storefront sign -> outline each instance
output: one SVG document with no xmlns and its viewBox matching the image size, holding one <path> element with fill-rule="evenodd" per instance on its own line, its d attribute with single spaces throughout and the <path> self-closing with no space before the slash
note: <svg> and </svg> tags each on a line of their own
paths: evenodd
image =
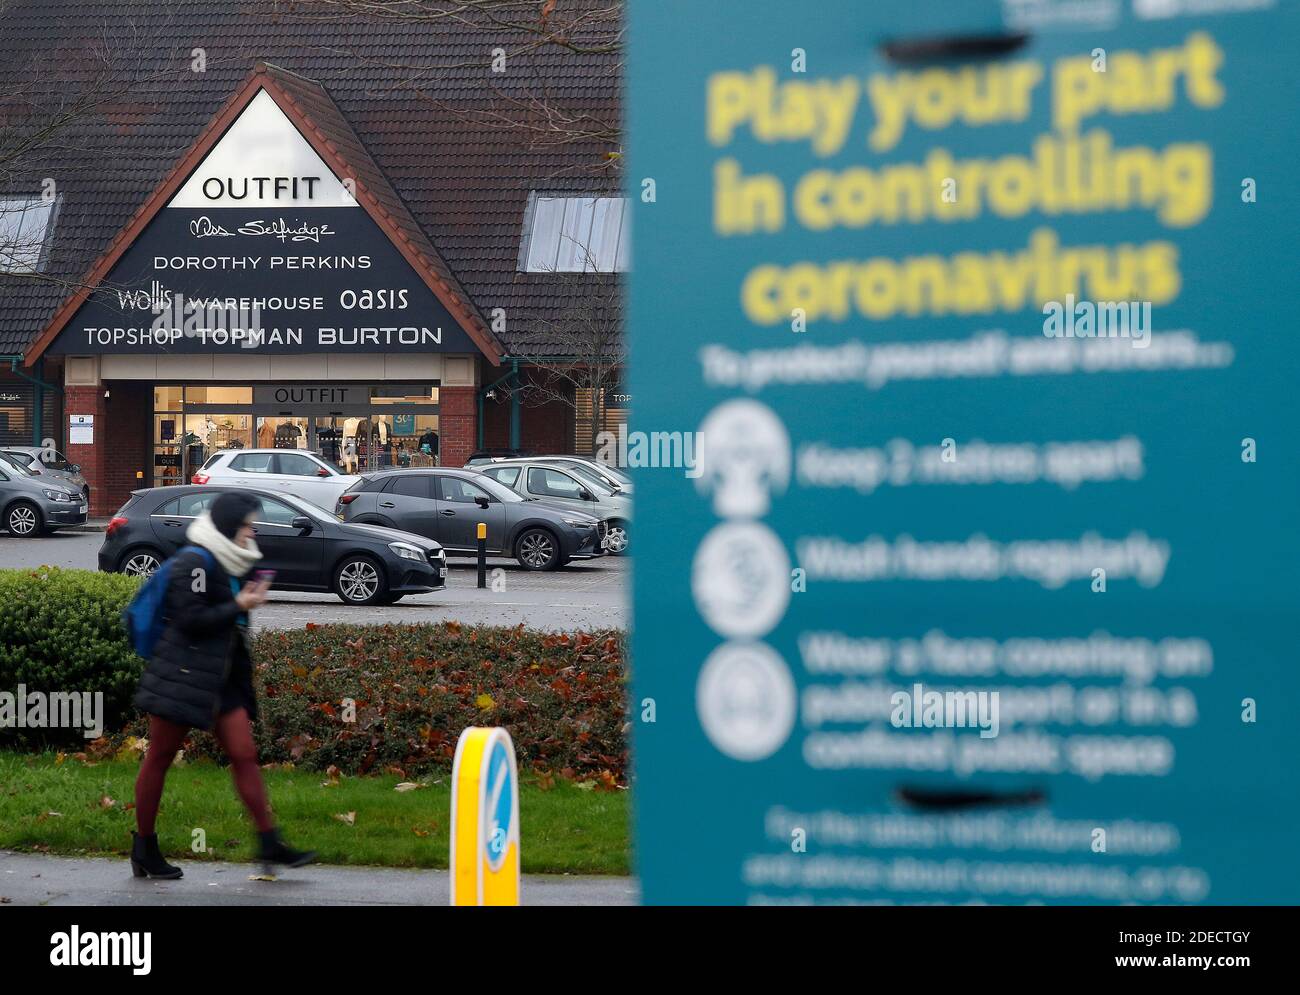
<svg viewBox="0 0 1300 995">
<path fill-rule="evenodd" d="M 350 406 L 370 404 L 370 386 L 290 386 L 253 386 L 253 401 L 254 405 L 273 406 L 300 412 L 319 412 L 340 411 Z"/>
<path fill-rule="evenodd" d="M 1291 315 L 1295 139 L 1282 109 L 1297 72 L 1277 46 L 1300 29 L 1296 6 L 1278 3 L 822 3 L 813 19 L 805 7 L 769 0 L 738 7 L 678 1 L 632 7 L 630 172 L 638 208 L 630 322 L 635 426 L 644 432 L 699 432 L 702 473 L 647 468 L 636 477 L 640 540 L 654 555 L 635 557 L 632 697 L 639 881 L 649 903 L 1291 903 L 1300 892 L 1293 841 L 1297 815 L 1295 615 L 1299 467 L 1291 450 L 1298 344 Z M 665 290 L 690 307 L 666 321 Z"/>
<path fill-rule="evenodd" d="M 476 345 L 339 178 L 329 168 L 267 92 L 262 89 L 163 209 L 156 215 L 49 347 L 50 354 L 170 353 L 478 352 Z"/>
</svg>

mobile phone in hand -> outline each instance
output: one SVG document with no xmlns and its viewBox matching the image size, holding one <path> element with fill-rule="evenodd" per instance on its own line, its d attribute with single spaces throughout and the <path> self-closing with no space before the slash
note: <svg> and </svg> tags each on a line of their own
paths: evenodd
<svg viewBox="0 0 1300 995">
<path fill-rule="evenodd" d="M 256 570 L 254 576 L 255 580 L 259 583 L 271 584 L 276 576 L 276 571 L 269 569 Z"/>
</svg>

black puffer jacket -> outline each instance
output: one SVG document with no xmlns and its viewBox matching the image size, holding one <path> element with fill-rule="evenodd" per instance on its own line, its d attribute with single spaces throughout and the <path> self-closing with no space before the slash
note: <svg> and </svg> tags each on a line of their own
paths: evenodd
<svg viewBox="0 0 1300 995">
<path fill-rule="evenodd" d="M 148 713 L 184 725 L 211 730 L 225 700 L 229 706 L 233 696 L 249 709 L 250 718 L 255 718 L 255 701 L 252 689 L 252 666 L 239 622 L 241 612 L 232 592 L 229 576 L 216 560 L 191 549 L 179 553 L 169 567 L 170 575 L 164 606 L 164 629 L 147 664 L 134 700 L 137 707 Z M 201 591 L 195 591 L 194 571 L 202 568 L 207 574 Z"/>
</svg>

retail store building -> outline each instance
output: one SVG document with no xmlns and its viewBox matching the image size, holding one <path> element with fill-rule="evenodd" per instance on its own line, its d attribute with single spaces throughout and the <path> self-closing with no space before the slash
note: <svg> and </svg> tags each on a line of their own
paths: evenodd
<svg viewBox="0 0 1300 995">
<path fill-rule="evenodd" d="M 581 451 L 591 432 L 581 422 L 592 401 L 580 393 L 538 403 L 518 388 L 540 374 L 538 338 L 562 326 L 566 309 L 605 292 L 626 264 L 628 210 L 616 175 L 590 165 L 610 158 L 600 140 L 538 151 L 514 129 L 496 131 L 482 119 L 455 113 L 456 101 L 484 91 L 468 68 L 446 81 L 446 104 L 395 92 L 381 74 L 308 43 L 319 25 L 260 27 L 233 5 L 181 5 L 180 11 L 238 47 L 218 69 L 183 77 L 120 108 L 99 109 L 85 127 L 118 155 L 98 168 L 86 161 L 48 164 L 53 195 L 35 174 L 4 177 L 0 210 L 0 445 L 53 445 L 82 467 L 92 488 L 91 515 L 111 514 L 133 488 L 185 481 L 214 451 L 230 448 L 309 448 L 347 469 L 434 463 L 459 466 L 476 448 L 513 446 L 541 451 Z M 464 62 L 462 34 L 442 26 L 411 41 L 392 24 L 365 29 L 407 61 Z M 608 112 L 617 102 L 616 74 L 578 59 L 567 91 Z M 7 16 L 44 24 L 53 4 L 18 4 Z M 41 53 L 29 35 L 22 51 L 0 52 L 14 66 Z M 603 404 L 602 425 L 623 417 L 611 395 Z"/>
</svg>

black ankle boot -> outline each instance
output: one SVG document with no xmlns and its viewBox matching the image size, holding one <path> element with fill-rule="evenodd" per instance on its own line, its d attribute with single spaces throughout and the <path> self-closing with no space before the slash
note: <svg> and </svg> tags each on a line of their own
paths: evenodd
<svg viewBox="0 0 1300 995">
<path fill-rule="evenodd" d="M 258 859 L 265 864 L 278 864 L 294 868 L 303 866 L 316 860 L 316 851 L 298 851 L 286 845 L 280 838 L 278 829 L 273 829 L 259 833 L 260 846 Z"/>
<path fill-rule="evenodd" d="M 133 846 L 130 860 L 133 875 L 138 878 L 142 877 L 164 879 L 179 879 L 184 875 L 181 868 L 167 863 L 161 854 L 157 834 L 143 835 L 133 831 Z"/>
</svg>

